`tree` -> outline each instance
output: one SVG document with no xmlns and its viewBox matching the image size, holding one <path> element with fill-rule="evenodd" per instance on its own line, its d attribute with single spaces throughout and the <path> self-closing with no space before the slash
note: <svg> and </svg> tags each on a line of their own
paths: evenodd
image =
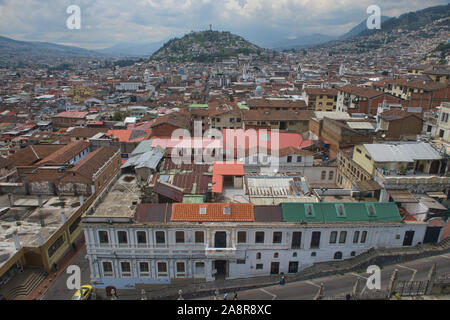
<svg viewBox="0 0 450 320">
<path fill-rule="evenodd" d="M 124 114 L 119 111 L 116 111 L 113 116 L 113 118 L 112 116 L 113 121 L 123 121 L 124 117 Z"/>
</svg>

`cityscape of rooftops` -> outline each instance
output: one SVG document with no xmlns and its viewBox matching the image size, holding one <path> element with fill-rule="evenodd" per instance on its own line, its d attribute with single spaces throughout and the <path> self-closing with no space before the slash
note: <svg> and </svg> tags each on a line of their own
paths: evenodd
<svg viewBox="0 0 450 320">
<path fill-rule="evenodd" d="M 12 300 L 114 300 L 113 307 L 127 301 L 153 305 L 172 317 L 195 318 L 281 316 L 288 301 L 340 300 L 343 306 L 349 301 L 450 301 L 450 3 L 446 0 L 407 1 L 259 0 L 0 0 L 0 299 L 2 307 Z"/>
</svg>

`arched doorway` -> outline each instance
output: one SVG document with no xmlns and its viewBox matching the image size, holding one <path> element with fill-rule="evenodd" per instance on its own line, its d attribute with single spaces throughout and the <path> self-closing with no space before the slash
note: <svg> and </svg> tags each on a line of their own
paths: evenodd
<svg viewBox="0 0 450 320">
<path fill-rule="evenodd" d="M 343 259 L 342 258 L 342 252 L 336 252 L 334 255 L 334 259 L 337 260 Z"/>
</svg>

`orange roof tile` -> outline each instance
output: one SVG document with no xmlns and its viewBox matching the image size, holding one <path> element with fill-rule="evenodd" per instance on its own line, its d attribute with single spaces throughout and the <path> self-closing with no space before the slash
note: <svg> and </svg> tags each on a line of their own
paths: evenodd
<svg viewBox="0 0 450 320">
<path fill-rule="evenodd" d="M 112 137 L 116 138 L 121 142 L 139 142 L 148 139 L 150 136 L 152 131 L 151 130 L 127 129 L 118 129 L 116 130 L 108 130 L 106 134 L 107 137 Z"/>
<path fill-rule="evenodd" d="M 109 130 L 108 132 L 107 130 L 106 136 L 109 137 L 113 136 L 113 137 L 118 139 L 121 142 L 128 142 L 132 132 L 132 130 Z"/>
<path fill-rule="evenodd" d="M 235 222 L 250 222 L 254 221 L 254 211 L 253 204 L 249 203 L 205 203 L 203 204 L 177 203 L 172 204 L 172 212 L 171 221 L 199 221 L 208 222 L 215 221 L 220 222 L 224 221 Z M 200 213 L 201 207 L 205 208 L 204 214 Z M 229 213 L 225 214 L 225 208 L 229 208 Z"/>
<path fill-rule="evenodd" d="M 212 181 L 213 185 L 212 188 L 212 192 L 217 193 L 221 193 L 223 189 L 223 176 L 244 176 L 244 168 L 243 163 L 239 162 L 213 162 L 213 174 Z"/>
</svg>

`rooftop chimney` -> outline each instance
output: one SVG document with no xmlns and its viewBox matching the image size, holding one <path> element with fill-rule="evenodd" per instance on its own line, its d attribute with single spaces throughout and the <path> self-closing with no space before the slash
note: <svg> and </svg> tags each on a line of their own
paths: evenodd
<svg viewBox="0 0 450 320">
<path fill-rule="evenodd" d="M 13 238 L 16 250 L 20 250 L 21 246 L 19 238 L 17 231 L 16 230 L 13 234 Z"/>
<path fill-rule="evenodd" d="M 41 246 L 45 243 L 44 242 L 41 234 L 39 233 L 37 236 L 38 245 Z"/>
<path fill-rule="evenodd" d="M 63 225 L 66 221 L 66 217 L 64 212 L 61 212 L 60 216 L 61 214 L 61 221 Z"/>
<path fill-rule="evenodd" d="M 11 192 L 10 194 L 9 192 L 8 197 L 10 205 L 10 207 L 13 207 L 14 205 L 14 196 Z"/>
</svg>

